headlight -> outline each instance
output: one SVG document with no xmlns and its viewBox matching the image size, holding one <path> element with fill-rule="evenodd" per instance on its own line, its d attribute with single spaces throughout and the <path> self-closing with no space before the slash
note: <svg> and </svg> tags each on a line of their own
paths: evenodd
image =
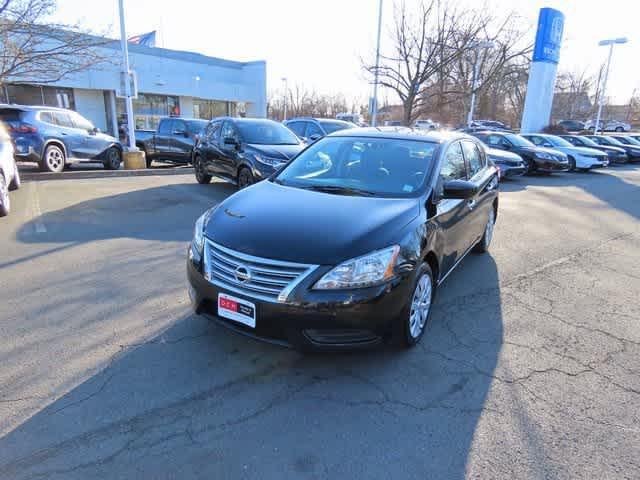
<svg viewBox="0 0 640 480">
<path fill-rule="evenodd" d="M 270 157 L 258 154 L 255 154 L 255 159 L 259 162 L 263 164 L 274 168 L 278 168 L 279 167 L 286 162 L 285 160 L 278 158 Z"/>
<path fill-rule="evenodd" d="M 394 267 L 400 250 L 399 246 L 397 245 L 381 250 L 344 262 L 333 269 L 326 274 L 315 284 L 314 288 L 323 290 L 336 289 L 362 288 L 376 285 L 385 282 L 394 276 Z"/>
<path fill-rule="evenodd" d="M 553 157 L 551 154 L 544 152 L 537 152 L 536 155 L 539 158 L 549 160 L 553 159 Z"/>
<path fill-rule="evenodd" d="M 204 242 L 204 231 L 205 221 L 208 215 L 208 212 L 206 212 L 198 218 L 195 224 L 193 240 L 192 245 L 195 251 L 201 256 L 203 252 Z"/>
</svg>

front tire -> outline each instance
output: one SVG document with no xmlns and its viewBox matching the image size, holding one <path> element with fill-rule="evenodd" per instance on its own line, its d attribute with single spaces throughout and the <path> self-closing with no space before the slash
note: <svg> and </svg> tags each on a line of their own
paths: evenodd
<svg viewBox="0 0 640 480">
<path fill-rule="evenodd" d="M 212 176 L 207 174 L 205 170 L 200 156 L 196 156 L 194 160 L 194 170 L 196 179 L 199 184 L 207 184 L 211 182 Z"/>
<path fill-rule="evenodd" d="M 106 153 L 104 164 L 105 169 L 112 170 L 118 170 L 120 167 L 122 159 L 122 155 L 119 149 L 115 148 L 116 147 L 111 147 Z"/>
<path fill-rule="evenodd" d="M 572 157 L 568 157 L 569 163 L 569 170 L 570 172 L 574 172 L 576 169 L 576 162 L 574 158 Z"/>
<path fill-rule="evenodd" d="M 401 328 L 399 330 L 401 345 L 405 348 L 410 348 L 416 345 L 420 341 L 423 336 L 431 315 L 432 307 L 435 291 L 435 283 L 433 273 L 430 267 L 427 263 L 423 263 L 420 267 L 417 273 L 411 296 L 399 319 Z"/>
<path fill-rule="evenodd" d="M 63 171 L 65 167 L 66 160 L 65 155 L 62 149 L 56 145 L 50 145 L 46 147 L 40 166 L 42 171 L 54 173 L 59 173 Z"/>
<path fill-rule="evenodd" d="M 9 186 L 9 190 L 11 191 L 19 189 L 21 185 L 20 173 L 19 172 L 17 164 L 14 161 L 14 169 L 15 175 Z"/>
<path fill-rule="evenodd" d="M 484 253 L 488 252 L 491 244 L 494 231 L 495 224 L 496 218 L 495 214 L 495 210 L 492 205 L 482 238 L 479 243 L 476 244 L 473 250 L 477 253 Z"/>
<path fill-rule="evenodd" d="M 255 179 L 251 171 L 248 168 L 244 167 L 239 170 L 238 176 L 238 189 L 242 189 L 246 188 L 254 183 L 255 183 Z"/>
<path fill-rule="evenodd" d="M 4 175 L 0 174 L 0 218 L 8 215 L 10 211 L 10 205 L 9 190 L 5 180 Z"/>
</svg>

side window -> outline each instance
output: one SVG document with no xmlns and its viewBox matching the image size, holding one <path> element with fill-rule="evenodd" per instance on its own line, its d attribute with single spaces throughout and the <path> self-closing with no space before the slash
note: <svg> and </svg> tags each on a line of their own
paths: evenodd
<svg viewBox="0 0 640 480">
<path fill-rule="evenodd" d="M 468 163 L 469 167 L 469 177 L 471 178 L 481 171 L 484 166 L 484 159 L 479 149 L 474 142 L 467 141 L 462 141 L 462 145 L 464 156 Z"/>
<path fill-rule="evenodd" d="M 313 135 L 317 135 L 322 136 L 325 134 L 322 131 L 315 123 L 311 122 L 306 122 L 307 124 L 306 137 L 309 138 Z"/>
<path fill-rule="evenodd" d="M 460 142 L 456 142 L 449 147 L 445 155 L 440 175 L 444 180 L 455 180 L 466 179 L 467 177 L 465 162 L 462 149 Z"/>
<path fill-rule="evenodd" d="M 221 134 L 221 139 L 224 141 L 225 138 L 233 138 L 239 141 L 239 137 L 235 128 L 234 127 L 233 123 L 229 121 L 225 121 L 222 127 Z"/>
<path fill-rule="evenodd" d="M 163 119 L 162 121 L 161 119 L 158 129 L 158 134 L 164 135 L 168 135 L 171 133 L 172 123 L 173 125 L 173 120 L 167 119 Z"/>
<path fill-rule="evenodd" d="M 288 124 L 287 123 L 287 127 L 293 131 L 298 137 L 302 137 L 304 136 L 305 128 L 306 127 L 305 122 L 292 122 Z"/>
<path fill-rule="evenodd" d="M 52 112 L 52 115 L 54 120 L 56 124 L 62 127 L 71 128 L 75 128 L 72 122 L 70 117 L 68 113 L 62 112 Z"/>
<path fill-rule="evenodd" d="M 181 120 L 174 120 L 173 122 L 173 126 L 171 132 L 172 134 L 177 132 L 181 132 L 182 133 L 187 132 L 187 128 L 185 122 Z"/>
<path fill-rule="evenodd" d="M 71 113 L 70 116 L 71 118 L 75 128 L 85 130 L 90 130 L 94 128 L 94 126 L 86 119 L 80 115 L 76 113 Z"/>
<path fill-rule="evenodd" d="M 543 144 L 544 143 L 543 139 L 537 136 L 532 136 L 528 137 L 524 137 L 527 138 L 533 143 L 537 146 L 539 146 Z"/>
<path fill-rule="evenodd" d="M 217 122 L 213 122 L 209 123 L 207 127 L 205 132 L 205 136 L 208 141 L 214 141 L 218 139 L 219 138 L 221 123 L 220 121 L 215 121 Z"/>
<path fill-rule="evenodd" d="M 493 135 L 489 135 L 486 140 L 486 143 L 491 146 L 499 146 L 501 143 L 502 138 L 499 136 Z"/>
<path fill-rule="evenodd" d="M 52 112 L 41 112 L 39 116 L 40 120 L 42 122 L 55 125 L 56 123 Z"/>
</svg>

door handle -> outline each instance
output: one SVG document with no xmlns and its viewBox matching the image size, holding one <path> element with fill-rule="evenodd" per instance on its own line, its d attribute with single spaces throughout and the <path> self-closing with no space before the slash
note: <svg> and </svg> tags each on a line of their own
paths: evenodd
<svg viewBox="0 0 640 480">
<path fill-rule="evenodd" d="M 477 201 L 473 199 L 469 200 L 468 199 L 467 205 L 469 209 L 469 210 L 473 210 L 476 206 L 477 205 Z"/>
</svg>

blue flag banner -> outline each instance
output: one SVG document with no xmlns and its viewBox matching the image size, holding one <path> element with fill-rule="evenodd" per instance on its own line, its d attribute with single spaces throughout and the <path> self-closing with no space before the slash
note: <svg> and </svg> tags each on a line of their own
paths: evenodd
<svg viewBox="0 0 640 480">
<path fill-rule="evenodd" d="M 156 30 L 150 32 L 135 36 L 129 38 L 127 42 L 131 43 L 149 47 L 155 47 L 156 39 Z"/>
</svg>

